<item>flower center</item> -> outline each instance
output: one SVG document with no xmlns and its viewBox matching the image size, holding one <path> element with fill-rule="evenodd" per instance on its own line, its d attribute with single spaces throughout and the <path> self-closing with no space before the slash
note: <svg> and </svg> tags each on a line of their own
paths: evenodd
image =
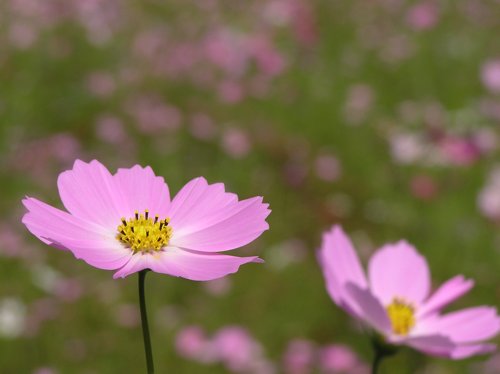
<svg viewBox="0 0 500 374">
<path fill-rule="evenodd" d="M 415 323 L 415 312 L 414 308 L 411 304 L 406 302 L 402 299 L 398 298 L 394 298 L 391 304 L 389 304 L 386 308 L 391 324 L 392 330 L 395 334 L 404 336 L 408 335 L 409 331 L 414 327 Z"/>
<path fill-rule="evenodd" d="M 169 225 L 170 218 L 166 218 L 160 221 L 158 215 L 150 219 L 148 210 L 145 210 L 144 214 L 139 214 L 136 210 L 134 218 L 126 220 L 123 216 L 121 219 L 122 224 L 119 225 L 117 229 L 118 233 L 116 237 L 120 242 L 124 244 L 135 253 L 140 252 L 148 253 L 147 252 L 159 251 L 165 246 L 167 246 L 172 235 L 172 229 Z"/>
</svg>

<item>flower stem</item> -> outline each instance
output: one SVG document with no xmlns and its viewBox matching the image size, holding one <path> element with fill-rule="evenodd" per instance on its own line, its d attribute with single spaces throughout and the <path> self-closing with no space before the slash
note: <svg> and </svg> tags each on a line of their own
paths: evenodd
<svg viewBox="0 0 500 374">
<path fill-rule="evenodd" d="M 377 374 L 381 363 L 385 358 L 393 355 L 397 353 L 397 347 L 390 345 L 386 343 L 378 337 L 373 337 L 372 341 L 372 345 L 374 352 L 374 358 L 372 364 L 372 369 L 371 374 Z"/>
<path fill-rule="evenodd" d="M 150 269 L 144 269 L 139 272 L 138 284 L 139 290 L 139 294 L 140 308 L 142 329 L 143 333 L 144 345 L 147 367 L 147 374 L 154 374 L 154 368 L 152 351 L 149 330 L 147 316 L 145 296 L 144 287 L 146 274 Z"/>
</svg>

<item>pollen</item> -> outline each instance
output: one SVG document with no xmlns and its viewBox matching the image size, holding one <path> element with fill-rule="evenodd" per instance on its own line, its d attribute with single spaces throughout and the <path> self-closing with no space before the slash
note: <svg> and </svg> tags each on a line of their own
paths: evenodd
<svg viewBox="0 0 500 374">
<path fill-rule="evenodd" d="M 170 219 L 167 218 L 160 220 L 158 214 L 153 218 L 149 216 L 148 210 L 145 210 L 143 215 L 136 211 L 134 217 L 127 220 L 122 216 L 121 223 L 117 228 L 117 234 L 116 238 L 127 247 L 131 249 L 135 253 L 141 252 L 145 253 L 156 252 L 167 246 L 172 235 L 172 229 L 169 225 Z"/>
<path fill-rule="evenodd" d="M 412 304 L 408 303 L 402 299 L 398 298 L 394 298 L 391 304 L 389 304 L 386 308 L 387 313 L 390 320 L 393 333 L 402 336 L 406 336 L 415 325 L 415 310 Z"/>
</svg>

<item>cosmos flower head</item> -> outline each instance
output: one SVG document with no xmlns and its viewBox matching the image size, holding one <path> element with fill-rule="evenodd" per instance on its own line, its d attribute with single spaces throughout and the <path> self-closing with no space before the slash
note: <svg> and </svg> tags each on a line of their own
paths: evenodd
<svg viewBox="0 0 500 374">
<path fill-rule="evenodd" d="M 495 308 L 487 306 L 474 307 L 443 314 L 442 309 L 450 303 L 469 291 L 473 286 L 473 282 L 460 275 L 454 277 L 442 284 L 434 293 L 430 294 L 431 281 L 429 268 L 425 259 L 414 247 L 405 241 L 385 245 L 374 253 L 369 261 L 367 277 L 363 270 L 359 259 L 350 240 L 340 226 L 333 226 L 331 230 L 324 234 L 321 248 L 317 254 L 326 282 L 328 293 L 337 305 L 372 329 L 389 345 L 407 345 L 428 355 L 458 359 L 491 352 L 496 348 L 494 344 L 485 343 L 484 340 L 494 337 L 500 330 L 500 319 Z"/>
<path fill-rule="evenodd" d="M 219 253 L 246 245 L 261 235 L 269 227 L 265 219 L 271 213 L 261 196 L 239 201 L 234 193 L 226 192 L 223 183 L 210 184 L 202 177 L 191 180 L 171 199 L 168 187 L 163 178 L 156 176 L 150 167 L 135 166 L 129 169 L 123 168 L 112 174 L 99 162 L 94 160 L 89 163 L 77 160 L 72 169 L 60 174 L 57 182 L 60 197 L 67 211 L 60 210 L 34 198 L 27 197 L 22 201 L 28 211 L 22 220 L 30 232 L 45 243 L 56 248 L 72 252 L 74 256 L 97 268 L 116 271 L 113 278 L 124 277 L 144 269 L 179 277 L 200 281 L 216 279 L 237 271 L 240 265 L 251 262 L 263 262 L 257 257 L 236 257 Z"/>
</svg>

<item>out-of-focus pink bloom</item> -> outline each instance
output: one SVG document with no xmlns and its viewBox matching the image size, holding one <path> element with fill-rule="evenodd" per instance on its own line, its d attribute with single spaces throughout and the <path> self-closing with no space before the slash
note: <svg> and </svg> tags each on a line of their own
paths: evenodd
<svg viewBox="0 0 500 374">
<path fill-rule="evenodd" d="M 333 344 L 321 348 L 319 352 L 319 365 L 322 373 L 327 374 L 347 373 L 356 374 L 368 374 L 369 371 L 366 365 L 360 362 L 356 354 L 347 346 L 339 344 Z"/>
<path fill-rule="evenodd" d="M 57 374 L 58 372 L 58 371 L 52 368 L 48 367 L 42 367 L 35 369 L 32 374 Z"/>
<path fill-rule="evenodd" d="M 500 330 L 500 319 L 494 307 L 482 306 L 465 309 L 441 315 L 441 310 L 450 303 L 464 294 L 472 288 L 474 282 L 459 275 L 449 279 L 430 296 L 431 280 L 427 262 L 410 244 L 405 241 L 385 245 L 371 256 L 368 267 L 368 278 L 364 272 L 351 242 L 340 226 L 336 226 L 324 234 L 321 248 L 317 254 L 325 277 L 327 290 L 335 303 L 347 312 L 375 330 L 390 345 L 407 345 L 428 355 L 458 359 L 491 352 L 497 347 L 493 344 L 484 343 L 484 340 L 494 337 Z"/>
<path fill-rule="evenodd" d="M 500 220 L 500 168 L 497 167 L 491 172 L 489 177 L 487 183 L 480 192 L 478 198 L 478 205 L 481 212 L 487 217 L 493 220 Z"/>
<path fill-rule="evenodd" d="M 11 43 L 16 48 L 24 50 L 30 48 L 35 42 L 38 36 L 38 31 L 33 25 L 17 21 L 10 25 L 9 30 L 8 36 Z"/>
<path fill-rule="evenodd" d="M 256 239 L 269 227 L 265 220 L 269 213 L 268 204 L 264 204 L 261 196 L 239 201 L 235 194 L 225 192 L 223 183 L 209 185 L 203 177 L 196 178 L 185 185 L 171 201 L 167 183 L 161 177 L 157 177 L 150 167 L 143 168 L 137 165 L 129 169 L 120 169 L 113 175 L 97 160 L 87 163 L 77 160 L 72 169 L 61 173 L 58 179 L 59 194 L 68 212 L 57 209 L 34 198 L 27 197 L 22 201 L 28 211 L 22 219 L 28 230 L 43 242 L 56 248 L 72 252 L 74 256 L 97 268 L 116 271 L 113 278 L 124 277 L 144 269 L 179 277 L 201 281 L 216 279 L 237 271 L 240 265 L 251 262 L 263 262 L 257 257 L 236 257 L 217 253 L 240 247 Z"/>
<path fill-rule="evenodd" d="M 218 85 L 218 95 L 221 101 L 232 104 L 236 103 L 241 102 L 245 95 L 243 89 L 242 85 L 238 82 L 231 80 L 227 80 L 222 82 Z"/>
<path fill-rule="evenodd" d="M 100 71 L 91 73 L 87 78 L 87 86 L 89 91 L 94 95 L 101 98 L 106 98 L 111 96 L 115 90 L 115 83 L 114 79 L 110 73 Z"/>
<path fill-rule="evenodd" d="M 292 6 L 292 24 L 294 33 L 297 41 L 305 47 L 310 47 L 315 45 L 318 39 L 318 32 L 314 15 L 313 10 L 309 2 L 301 0 L 294 0 L 291 2 Z"/>
<path fill-rule="evenodd" d="M 23 239 L 15 230 L 10 224 L 6 223 L 0 223 L 0 255 L 8 257 L 23 257 L 26 253 L 26 244 L 24 244 Z"/>
<path fill-rule="evenodd" d="M 210 140 L 214 138 L 216 134 L 216 128 L 212 120 L 208 115 L 204 114 L 194 114 L 191 118 L 189 125 L 190 131 L 193 136 L 201 140 Z"/>
<path fill-rule="evenodd" d="M 436 184 L 433 178 L 429 176 L 425 175 L 416 175 L 411 179 L 410 186 L 412 194 L 416 197 L 423 200 L 427 200 L 431 199 L 437 195 L 438 189 Z"/>
<path fill-rule="evenodd" d="M 422 158 L 426 151 L 426 145 L 421 137 L 417 135 L 408 133 L 396 133 L 398 134 L 391 135 L 389 139 L 390 141 L 391 151 L 392 155 L 396 162 L 404 164 L 409 164 L 417 161 Z"/>
<path fill-rule="evenodd" d="M 50 140 L 52 148 L 52 153 L 55 159 L 61 162 L 66 163 L 76 158 L 80 151 L 80 144 L 76 138 L 70 134 L 66 133 L 61 133 L 51 136 Z"/>
<path fill-rule="evenodd" d="M 341 165 L 338 159 L 332 155 L 324 154 L 316 158 L 315 163 L 315 171 L 317 176 L 321 179 L 328 182 L 332 182 L 338 180 L 341 174 Z"/>
<path fill-rule="evenodd" d="M 407 14 L 407 22 L 413 29 L 418 30 L 427 30 L 433 28 L 437 24 L 439 17 L 439 10 L 436 3 L 424 0 L 424 1 L 414 5 L 410 8 Z"/>
<path fill-rule="evenodd" d="M 285 65 L 285 61 L 282 55 L 276 50 L 268 38 L 259 37 L 252 40 L 251 43 L 252 53 L 257 63 L 257 65 L 260 69 L 265 75 L 274 76 L 278 75 L 284 71 Z"/>
<path fill-rule="evenodd" d="M 371 87 L 365 84 L 355 84 L 349 88 L 345 105 L 344 112 L 347 121 L 352 124 L 356 125 L 360 123 L 365 119 L 366 115 L 372 107 L 375 97 L 373 90 Z"/>
<path fill-rule="evenodd" d="M 233 31 L 228 29 L 218 30 L 207 35 L 204 45 L 205 53 L 208 60 L 226 72 L 229 76 L 238 77 L 243 75 L 247 68 L 249 53 L 245 38 Z"/>
<path fill-rule="evenodd" d="M 170 131 L 176 130 L 180 127 L 182 118 L 180 111 L 176 107 L 163 103 L 160 98 L 153 96 L 142 96 L 131 101 L 128 105 L 128 110 L 135 120 L 139 130 L 146 134 L 157 134 L 165 130 Z"/>
<path fill-rule="evenodd" d="M 448 136 L 446 138 L 442 139 L 439 143 L 440 148 L 446 160 L 452 164 L 457 165 L 466 166 L 470 165 L 476 161 L 480 155 L 479 151 L 475 145 L 468 139 L 456 137 Z"/>
<path fill-rule="evenodd" d="M 222 146 L 225 152 L 229 155 L 234 158 L 241 158 L 245 156 L 250 152 L 251 146 L 250 140 L 247 134 L 242 130 L 232 127 L 224 131 L 222 135 Z"/>
<path fill-rule="evenodd" d="M 28 315 L 26 321 L 26 327 L 25 332 L 27 336 L 35 336 L 38 332 L 44 321 L 55 320 L 59 313 L 59 304 L 52 298 L 43 298 L 37 300 L 33 302 L 29 308 Z"/>
<path fill-rule="evenodd" d="M 107 143 L 114 144 L 120 144 L 124 143 L 127 137 L 122 121 L 118 118 L 114 116 L 110 115 L 103 115 L 97 119 L 96 124 L 96 134 L 99 139 Z"/>
<path fill-rule="evenodd" d="M 203 330 L 197 326 L 187 326 L 178 333 L 176 337 L 175 344 L 177 352 L 182 356 L 189 359 L 193 359 L 204 362 L 213 362 L 216 358 L 211 355 L 207 355 L 209 342 Z"/>
<path fill-rule="evenodd" d="M 204 285 L 207 292 L 215 296 L 221 296 L 227 294 L 230 290 L 232 285 L 230 280 L 227 278 L 220 278 L 212 281 L 205 282 Z"/>
<path fill-rule="evenodd" d="M 496 59 L 485 62 L 481 69 L 481 79 L 485 87 L 493 93 L 498 94 L 500 93 L 500 59 Z"/>
<path fill-rule="evenodd" d="M 134 304 L 127 304 L 123 305 L 119 305 L 117 310 L 115 314 L 117 323 L 121 326 L 129 328 L 133 328 L 139 325 L 140 317 L 138 307 Z"/>
<path fill-rule="evenodd" d="M 304 374 L 311 373 L 315 362 L 315 347 L 313 343 L 307 340 L 299 339 L 290 341 L 283 357 L 283 365 L 286 373 L 293 374 Z"/>
<path fill-rule="evenodd" d="M 55 286 L 54 291 L 57 297 L 62 300 L 68 302 L 73 302 L 77 300 L 82 296 L 83 292 L 83 288 L 81 283 L 78 279 L 70 278 L 64 279 L 59 279 Z"/>
<path fill-rule="evenodd" d="M 261 353 L 261 346 L 250 336 L 246 330 L 238 326 L 226 326 L 218 331 L 214 337 L 212 342 L 214 349 L 218 356 L 230 370 L 237 372 L 245 372 L 252 368 L 254 361 Z"/>
</svg>

